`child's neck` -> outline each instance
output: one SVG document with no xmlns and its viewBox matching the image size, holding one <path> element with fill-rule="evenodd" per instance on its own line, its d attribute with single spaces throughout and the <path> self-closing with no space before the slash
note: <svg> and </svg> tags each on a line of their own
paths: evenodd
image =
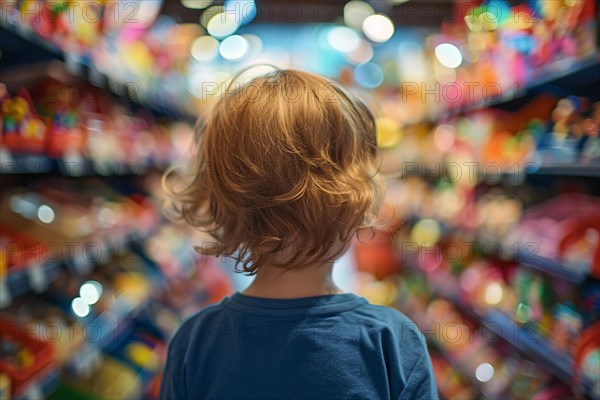
<svg viewBox="0 0 600 400">
<path fill-rule="evenodd" d="M 343 292 L 333 283 L 332 275 L 333 263 L 328 263 L 299 269 L 286 269 L 269 265 L 265 265 L 259 269 L 253 281 L 248 288 L 243 291 L 243 294 L 256 297 L 289 299 L 325 295 L 337 294 Z"/>
</svg>

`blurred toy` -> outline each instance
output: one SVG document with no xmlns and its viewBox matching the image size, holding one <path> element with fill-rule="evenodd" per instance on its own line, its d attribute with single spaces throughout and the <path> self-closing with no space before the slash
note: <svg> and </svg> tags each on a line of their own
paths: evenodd
<svg viewBox="0 0 600 400">
<path fill-rule="evenodd" d="M 117 134 L 115 131 L 114 125 L 109 116 L 101 114 L 89 114 L 86 127 L 88 135 L 87 144 L 87 153 L 98 167 L 101 171 L 110 171 L 111 165 L 119 164 L 124 158 L 123 150 L 119 145 Z"/>
<path fill-rule="evenodd" d="M 592 108 L 592 114 L 590 118 L 586 118 L 582 123 L 582 127 L 584 134 L 581 143 L 581 160 L 584 165 L 596 164 L 600 164 L 600 102 L 596 102 Z"/>
<path fill-rule="evenodd" d="M 65 0 L 61 0 L 57 1 L 45 1 L 41 8 L 37 8 L 40 12 L 31 20 L 33 29 L 42 37 L 47 40 L 51 40 L 59 44 L 63 43 L 64 36 L 68 34 L 68 25 L 67 27 L 68 16 L 64 16 L 68 13 L 69 2 Z"/>
<path fill-rule="evenodd" d="M 71 107 L 67 104 L 58 103 L 54 105 L 54 113 L 53 122 L 51 126 L 49 137 L 49 146 L 48 151 L 50 156 L 56 158 L 60 157 L 65 153 L 74 153 L 81 155 L 84 149 L 86 137 L 84 132 L 81 127 L 81 118 L 78 114 L 75 108 Z"/>
<path fill-rule="evenodd" d="M 122 362 L 110 356 L 103 355 L 101 361 L 100 365 L 93 373 L 88 376 L 66 376 L 63 383 L 65 387 L 59 388 L 58 392 L 51 397 L 57 399 L 72 398 L 111 399 L 123 399 L 140 398 L 142 394 L 142 385 L 140 379 L 132 368 L 126 365 Z"/>
<path fill-rule="evenodd" d="M 477 221 L 477 226 L 479 235 L 487 240 L 502 243 L 502 241 L 513 228 L 518 224 L 523 212 L 523 206 L 517 198 L 512 198 L 503 194 L 492 191 L 483 195 L 476 201 Z"/>
<path fill-rule="evenodd" d="M 19 342 L 15 342 L 8 340 L 0 344 L 0 358 L 14 368 L 25 368 L 31 366 L 33 362 L 33 355 L 26 347 L 22 346 Z"/>
<path fill-rule="evenodd" d="M 577 388 L 587 394 L 592 398 L 596 398 L 600 397 L 600 380 L 597 379 L 600 374 L 600 320 L 586 328 L 577 343 L 574 354 L 574 381 Z"/>
<path fill-rule="evenodd" d="M 15 321 L 19 321 L 20 326 L 25 330 L 29 332 L 35 332 L 41 340 L 52 344 L 54 348 L 57 363 L 61 365 L 65 362 L 72 356 L 73 352 L 77 351 L 84 341 L 83 330 L 80 324 L 76 323 L 74 319 L 69 317 L 56 306 L 33 295 L 25 295 L 27 296 L 17 298 L 11 307 L 3 311 L 3 315 L 8 316 Z"/>
<path fill-rule="evenodd" d="M 557 254 L 560 259 L 564 259 L 569 266 L 578 263 L 583 263 L 589 266 L 590 273 L 600 280 L 600 207 L 596 212 L 590 211 L 583 215 L 575 216 L 563 222 L 560 227 L 562 237 L 558 245 L 558 249 Z"/>
<path fill-rule="evenodd" d="M 528 209 L 519 222 L 519 226 L 507 235 L 507 242 L 527 244 L 531 250 L 524 256 L 539 256 L 551 259 L 562 259 L 565 266 L 574 270 L 597 274 L 600 252 L 598 236 L 598 220 L 600 222 L 599 199 L 595 197 L 571 193 L 565 193 Z"/>
<path fill-rule="evenodd" d="M 5 374 L 11 379 L 11 390 L 13 395 L 23 387 L 27 385 L 28 381 L 38 374 L 53 368 L 55 360 L 54 350 L 51 344 L 40 341 L 34 334 L 21 328 L 17 321 L 9 320 L 3 317 L 0 321 L 0 372 Z"/>
<path fill-rule="evenodd" d="M 3 126 L 2 145 L 14 152 L 30 152 L 39 153 L 44 151 L 46 143 L 46 127 L 43 121 L 38 117 L 30 97 L 27 91 L 22 89 L 17 96 L 11 98 L 3 99 L 2 104 Z"/>
<path fill-rule="evenodd" d="M 551 328 L 549 340 L 555 348 L 562 353 L 571 354 L 573 350 L 576 340 L 578 339 L 582 329 L 582 320 L 581 316 L 572 306 L 563 304 L 558 304 L 554 306 L 552 330 Z"/>
<path fill-rule="evenodd" d="M 549 331 L 552 321 L 551 308 L 553 304 L 553 292 L 550 284 L 547 280 L 520 268 L 515 276 L 517 292 L 519 300 L 515 313 L 516 322 L 522 325 L 530 325 L 545 334 Z"/>
<path fill-rule="evenodd" d="M 119 345 L 116 349 L 111 352 L 112 355 L 136 371 L 141 382 L 145 387 L 149 386 L 152 380 L 159 372 L 164 364 L 166 355 L 166 344 L 146 332 L 138 327 L 134 327 L 132 332 Z"/>
<path fill-rule="evenodd" d="M 596 321 L 600 320 L 600 281 L 589 277 L 578 289 L 578 294 L 577 309 L 580 314 L 581 312 L 584 328 L 592 324 Z"/>
<path fill-rule="evenodd" d="M 501 167 L 505 169 L 515 165 L 525 159 L 527 155 L 531 153 L 534 149 L 535 144 L 529 135 L 521 131 L 515 134 L 507 131 L 502 131 L 492 134 L 483 150 L 482 156 L 483 162 L 496 163 Z"/>
<path fill-rule="evenodd" d="M 0 400 L 10 400 L 11 396 L 10 380 L 9 379 L 5 374 L 0 373 Z"/>
<path fill-rule="evenodd" d="M 23 0 L 18 5 L 18 9 L 19 13 L 18 17 L 20 23 L 29 28 L 32 29 L 35 23 L 38 23 L 42 18 L 41 11 L 44 10 L 45 2 L 44 0 Z"/>
</svg>

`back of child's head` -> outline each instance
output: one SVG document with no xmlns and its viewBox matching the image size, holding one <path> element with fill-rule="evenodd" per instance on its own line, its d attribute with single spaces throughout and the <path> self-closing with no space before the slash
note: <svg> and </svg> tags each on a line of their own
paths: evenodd
<svg viewBox="0 0 600 400">
<path fill-rule="evenodd" d="M 242 84 L 233 82 L 205 119 L 199 122 L 197 130 L 197 152 L 194 156 L 192 169 L 186 179 L 169 189 L 175 214 L 195 227 L 210 233 L 215 242 L 200 249 L 204 254 L 234 256 L 243 261 L 242 270 L 253 274 L 264 264 L 292 268 L 332 261 L 341 255 L 354 232 L 375 222 L 384 189 L 377 177 L 375 124 L 372 113 L 358 97 L 335 82 L 311 73 L 289 70 L 278 70 Z"/>
</svg>

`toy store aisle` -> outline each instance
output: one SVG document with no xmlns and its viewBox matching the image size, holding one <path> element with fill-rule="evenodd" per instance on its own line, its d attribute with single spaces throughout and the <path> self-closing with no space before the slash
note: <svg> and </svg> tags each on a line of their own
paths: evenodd
<svg viewBox="0 0 600 400">
<path fill-rule="evenodd" d="M 115 0 L 77 2 L 0 0 L 0 399 L 157 399 L 168 340 L 186 316 L 246 286 L 250 278 L 233 273 L 234 261 L 200 256 L 194 249 L 205 237 L 164 217 L 161 175 L 169 166 L 186 164 L 194 138 L 194 121 L 223 93 L 227 80 L 245 66 L 262 63 L 320 73 L 368 93 L 374 105 L 381 170 L 388 184 L 382 215 L 386 228 L 357 239 L 333 270 L 339 286 L 380 304 L 398 308 L 416 322 L 427 339 L 441 398 L 450 399 L 600 399 L 600 64 L 598 52 L 597 3 L 589 0 L 477 0 L 435 1 L 401 0 L 307 2 Z"/>
</svg>

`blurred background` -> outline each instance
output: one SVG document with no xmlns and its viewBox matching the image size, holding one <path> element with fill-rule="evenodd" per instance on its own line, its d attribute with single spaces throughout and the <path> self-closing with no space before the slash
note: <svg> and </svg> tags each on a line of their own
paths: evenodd
<svg viewBox="0 0 600 400">
<path fill-rule="evenodd" d="M 375 107 L 382 172 L 389 178 L 382 216 L 392 227 L 356 241 L 334 267 L 340 287 L 367 297 L 371 302 L 397 308 L 414 320 L 427 338 L 441 399 L 535 399 L 600 398 L 600 137 L 600 66 L 598 52 L 598 7 L 594 0 L 433 0 L 321 1 L 99 0 L 83 1 L 1 0 L 0 5 L 0 191 L 0 399 L 156 399 L 168 340 L 183 318 L 247 285 L 251 278 L 233 273 L 234 261 L 198 256 L 192 247 L 203 239 L 193 232 L 162 217 L 161 171 L 189 156 L 194 121 L 223 93 L 227 80 L 242 67 L 259 63 L 317 72 L 368 92 Z"/>
</svg>

